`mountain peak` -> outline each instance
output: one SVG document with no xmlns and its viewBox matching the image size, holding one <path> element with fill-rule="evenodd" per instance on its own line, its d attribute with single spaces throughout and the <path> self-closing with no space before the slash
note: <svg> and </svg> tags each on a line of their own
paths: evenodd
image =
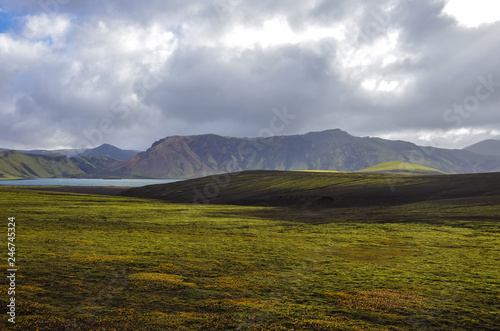
<svg viewBox="0 0 500 331">
<path fill-rule="evenodd" d="M 467 147 L 463 149 L 465 150 L 476 154 L 482 155 L 495 156 L 500 156 L 500 140 L 489 139 L 477 143 Z"/>
<path fill-rule="evenodd" d="M 138 151 L 127 150 L 123 150 L 115 146 L 108 144 L 103 144 L 95 148 L 87 150 L 79 154 L 80 157 L 101 156 L 108 157 L 116 160 L 125 161 L 133 157 L 138 154 Z"/>
<path fill-rule="evenodd" d="M 331 129 L 320 131 L 315 131 L 307 133 L 306 135 L 318 135 L 316 134 L 325 135 L 343 135 L 352 136 L 347 132 L 342 130 L 337 128 L 338 129 Z"/>
<path fill-rule="evenodd" d="M 110 144 L 105 143 L 101 145 L 96 148 L 114 148 L 119 149 L 119 148 Z"/>
</svg>

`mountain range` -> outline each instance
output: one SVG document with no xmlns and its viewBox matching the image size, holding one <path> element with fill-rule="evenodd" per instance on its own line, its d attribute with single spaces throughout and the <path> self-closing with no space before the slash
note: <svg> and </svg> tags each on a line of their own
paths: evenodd
<svg viewBox="0 0 500 331">
<path fill-rule="evenodd" d="M 418 146 L 410 142 L 385 140 L 378 138 L 362 138 L 353 136 L 343 131 L 337 129 L 292 136 L 278 136 L 266 138 L 246 138 L 224 137 L 212 134 L 191 136 L 172 136 L 157 141 L 147 150 L 113 168 L 114 172 L 122 176 L 130 175 L 143 177 L 172 178 L 198 177 L 212 174 L 245 170 L 317 170 L 356 171 L 389 161 L 400 161 L 430 167 L 445 173 L 468 173 L 500 171 L 500 157 L 492 155 L 480 155 L 464 150 L 453 150 Z"/>
<path fill-rule="evenodd" d="M 128 160 L 138 154 L 141 151 L 131 150 L 123 150 L 112 145 L 108 144 L 103 144 L 95 148 L 87 149 L 69 149 L 47 150 L 38 149 L 34 150 L 15 150 L 17 151 L 26 154 L 44 155 L 51 154 L 55 154 L 64 155 L 68 157 L 78 157 L 101 156 L 108 157 L 114 159 L 122 161 Z M 4 151 L 11 150 L 5 148 L 0 148 L 0 151 Z"/>
<path fill-rule="evenodd" d="M 80 150 L 73 149 L 17 151 L 0 148 L 0 179 L 15 179 L 36 178 L 59 177 L 106 177 L 111 175 L 110 168 L 136 155 L 139 151 L 123 150 L 108 144 L 104 144 L 100 146 L 92 149 Z"/>
<path fill-rule="evenodd" d="M 402 141 L 394 141 L 368 137 L 356 137 L 338 129 L 319 132 L 312 132 L 304 135 L 276 136 L 264 138 L 247 138 L 225 137 L 212 134 L 188 136 L 173 136 L 164 138 L 152 144 L 145 152 L 125 151 L 111 145 L 103 145 L 93 149 L 78 153 L 71 157 L 59 154 L 55 151 L 46 151 L 42 153 L 0 152 L 0 178 L 55 177 L 101 177 L 114 176 L 128 178 L 184 178 L 199 177 L 214 174 L 247 170 L 306 170 L 357 171 L 375 166 L 382 163 L 398 161 L 402 164 L 409 163 L 432 168 L 444 173 L 467 173 L 496 172 L 500 171 L 500 155 L 496 154 L 499 150 L 494 143 L 488 142 L 471 146 L 463 150 L 456 150 L 417 146 L 413 143 Z M 488 144 L 488 148 L 482 148 L 483 144 Z"/>
</svg>

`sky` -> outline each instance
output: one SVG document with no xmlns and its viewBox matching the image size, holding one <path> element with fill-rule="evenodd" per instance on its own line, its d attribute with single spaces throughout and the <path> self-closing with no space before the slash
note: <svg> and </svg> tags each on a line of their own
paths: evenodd
<svg viewBox="0 0 500 331">
<path fill-rule="evenodd" d="M 184 0 L 85 0 L 0 0 L 0 147 L 18 149 L 91 148 L 107 142 L 121 148 L 145 150 L 155 141 L 167 136 L 214 133 L 225 136 L 258 137 L 299 134 L 339 128 L 353 135 L 410 141 L 420 145 L 447 148 L 462 148 L 485 139 L 500 139 L 500 1 L 482 0 L 312 0 L 308 1 Z"/>
</svg>

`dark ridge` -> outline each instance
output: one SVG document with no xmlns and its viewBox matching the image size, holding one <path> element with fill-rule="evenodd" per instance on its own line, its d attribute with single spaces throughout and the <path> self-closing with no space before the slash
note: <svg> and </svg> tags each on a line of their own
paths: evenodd
<svg viewBox="0 0 500 331">
<path fill-rule="evenodd" d="M 321 208 L 359 207 L 368 206 L 385 206 L 437 200 L 485 197 L 500 197 L 500 173 L 453 175 L 417 175 L 413 176 L 372 174 L 342 173 L 291 172 L 281 171 L 245 171 L 236 173 L 212 176 L 166 184 L 153 185 L 129 189 L 120 194 L 124 196 L 156 199 L 176 203 L 199 204 L 220 204 L 254 206 Z"/>
</svg>

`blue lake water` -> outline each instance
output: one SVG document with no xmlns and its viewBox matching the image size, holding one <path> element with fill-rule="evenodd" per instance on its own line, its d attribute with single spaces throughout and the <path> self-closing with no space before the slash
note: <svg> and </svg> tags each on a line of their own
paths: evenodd
<svg viewBox="0 0 500 331">
<path fill-rule="evenodd" d="M 0 180 L 0 185 L 10 185 L 33 186 L 108 186 L 131 187 L 136 187 L 148 185 L 168 183 L 179 181 L 183 179 L 90 179 L 68 178 L 35 178 L 37 179 L 21 180 Z"/>
</svg>

